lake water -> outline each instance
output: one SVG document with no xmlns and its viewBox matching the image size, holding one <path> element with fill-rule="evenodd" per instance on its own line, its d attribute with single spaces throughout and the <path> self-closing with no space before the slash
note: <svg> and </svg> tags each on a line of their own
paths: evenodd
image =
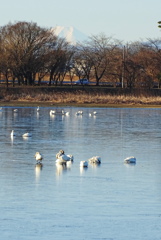
<svg viewBox="0 0 161 240">
<path fill-rule="evenodd" d="M 0 113 L 0 165 L 0 234 L 2 240 L 85 240 L 161 240 L 161 113 L 161 109 L 142 109 L 82 108 L 67 107 L 63 109 L 70 112 L 70 116 L 62 116 L 61 112 L 62 108 L 41 107 L 38 114 L 36 108 L 18 108 L 18 112 L 14 114 L 13 107 L 5 107 Z M 73 154 L 74 162 L 70 167 L 63 169 L 55 165 L 55 155 L 62 148 L 66 154 Z M 89 165 L 87 169 L 82 169 L 79 165 L 81 160 L 87 160 L 91 157 L 98 155 L 102 160 L 101 166 Z M 37 165 L 34 156 L 37 151 L 41 152 L 44 156 L 42 169 Z M 136 165 L 124 164 L 123 159 L 130 156 L 136 156 Z M 21 137 L 24 132 L 31 132 L 33 137 L 25 138 Z M 77 110 L 83 110 L 83 116 L 75 116 Z M 51 109 L 56 110 L 57 114 L 51 117 L 49 113 Z M 17 135 L 12 139 L 10 135 L 12 128 Z M 97 111 L 97 116 L 88 116 L 92 111 Z"/>
</svg>

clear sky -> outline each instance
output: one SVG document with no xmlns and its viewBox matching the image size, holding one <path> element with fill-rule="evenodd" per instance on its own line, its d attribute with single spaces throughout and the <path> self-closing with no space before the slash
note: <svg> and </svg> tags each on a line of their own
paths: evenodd
<svg viewBox="0 0 161 240">
<path fill-rule="evenodd" d="M 13 23 L 19 21 L 35 22 L 42 27 L 54 27 L 58 25 L 67 27 L 72 26 L 89 36 L 104 33 L 106 36 L 111 37 L 127 42 L 144 40 L 148 38 L 156 39 L 157 38 L 161 38 L 161 31 L 158 27 L 157 21 L 161 21 L 161 0 L 89 0 L 2 0 L 0 4 L 0 26 L 4 26 L 10 22 Z"/>
</svg>

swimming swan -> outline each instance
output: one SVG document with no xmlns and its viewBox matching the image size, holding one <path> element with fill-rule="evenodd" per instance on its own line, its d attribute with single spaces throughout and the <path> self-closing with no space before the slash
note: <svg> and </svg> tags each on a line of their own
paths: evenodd
<svg viewBox="0 0 161 240">
<path fill-rule="evenodd" d="M 80 167 L 88 167 L 88 161 L 80 161 Z"/>
<path fill-rule="evenodd" d="M 24 133 L 22 136 L 25 138 L 26 137 L 32 137 L 32 134 L 27 132 L 28 133 Z"/>
<path fill-rule="evenodd" d="M 70 115 L 70 113 L 63 110 L 62 111 L 62 115 L 66 115 L 66 116 Z"/>
<path fill-rule="evenodd" d="M 89 116 L 93 116 L 97 115 L 97 112 L 95 111 L 91 113 L 89 113 Z"/>
<path fill-rule="evenodd" d="M 56 111 L 54 110 L 50 110 L 50 115 L 55 115 L 56 113 Z"/>
<path fill-rule="evenodd" d="M 66 115 L 66 111 L 63 110 L 61 111 L 62 115 Z"/>
<path fill-rule="evenodd" d="M 65 150 L 60 150 L 56 155 L 56 160 L 57 158 L 56 163 L 58 163 L 62 165 L 66 164 L 68 162 L 73 162 L 74 158 L 73 155 L 66 155 L 64 151 Z"/>
<path fill-rule="evenodd" d="M 101 162 L 101 157 L 97 156 L 93 156 L 92 158 L 88 159 L 89 163 L 96 164 L 100 164 Z"/>
<path fill-rule="evenodd" d="M 16 136 L 15 132 L 13 131 L 15 130 L 12 130 L 10 136 L 11 134 L 11 138 L 12 137 Z"/>
<path fill-rule="evenodd" d="M 83 115 L 83 111 L 77 111 L 75 115 L 79 116 L 77 115 Z"/>
<path fill-rule="evenodd" d="M 136 163 L 136 158 L 133 156 L 129 156 L 131 157 L 128 157 L 124 159 L 124 163 Z"/>
<path fill-rule="evenodd" d="M 39 153 L 41 152 L 36 152 L 34 156 L 37 162 L 37 163 L 41 163 L 42 159 L 43 161 L 43 156 Z"/>
</svg>

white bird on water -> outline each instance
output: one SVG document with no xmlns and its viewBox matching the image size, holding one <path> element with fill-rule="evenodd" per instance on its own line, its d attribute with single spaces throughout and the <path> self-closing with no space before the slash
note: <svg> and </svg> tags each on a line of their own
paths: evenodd
<svg viewBox="0 0 161 240">
<path fill-rule="evenodd" d="M 136 163 L 136 158 L 133 156 L 129 156 L 131 157 L 128 157 L 124 159 L 124 163 Z"/>
<path fill-rule="evenodd" d="M 18 112 L 18 109 L 14 109 L 13 112 L 16 113 Z"/>
<path fill-rule="evenodd" d="M 83 115 L 83 111 L 80 110 L 76 112 L 77 117 L 79 115 L 83 116 L 81 115 Z"/>
<path fill-rule="evenodd" d="M 88 167 L 88 161 L 80 161 L 80 167 Z"/>
<path fill-rule="evenodd" d="M 92 158 L 88 159 L 89 163 L 96 164 L 101 164 L 101 157 L 99 156 L 93 156 Z"/>
<path fill-rule="evenodd" d="M 40 111 L 40 107 L 38 105 L 37 110 L 38 113 Z"/>
<path fill-rule="evenodd" d="M 66 155 L 64 151 L 65 150 L 60 150 L 56 155 L 56 160 L 57 158 L 56 163 L 63 165 L 67 165 L 65 164 L 69 162 L 72 163 L 74 159 L 73 155 Z"/>
<path fill-rule="evenodd" d="M 50 115 L 55 115 L 56 113 L 56 111 L 54 110 L 50 110 Z"/>
<path fill-rule="evenodd" d="M 43 156 L 39 153 L 41 152 L 36 152 L 35 154 L 35 158 L 37 162 L 37 163 L 41 163 L 42 159 L 43 161 Z"/>
<path fill-rule="evenodd" d="M 62 115 L 66 115 L 66 111 L 63 110 L 61 111 Z"/>
<path fill-rule="evenodd" d="M 62 111 L 62 115 L 69 115 L 70 113 L 63 110 Z"/>
<path fill-rule="evenodd" d="M 32 134 L 27 132 L 22 135 L 24 137 L 32 137 Z"/>
<path fill-rule="evenodd" d="M 95 111 L 91 112 L 93 113 L 89 113 L 89 116 L 96 116 L 97 114 L 97 112 Z"/>
<path fill-rule="evenodd" d="M 15 132 L 13 131 L 15 130 L 12 130 L 10 136 L 11 134 L 11 138 L 12 137 L 16 136 Z"/>
</svg>

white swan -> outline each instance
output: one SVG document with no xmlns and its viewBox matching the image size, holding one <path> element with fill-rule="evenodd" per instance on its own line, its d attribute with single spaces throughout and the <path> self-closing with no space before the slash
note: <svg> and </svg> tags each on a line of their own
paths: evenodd
<svg viewBox="0 0 161 240">
<path fill-rule="evenodd" d="M 39 153 L 41 152 L 36 152 L 34 156 L 38 164 L 39 163 L 43 160 L 43 156 Z"/>
<path fill-rule="evenodd" d="M 26 137 L 32 137 L 32 134 L 27 132 L 28 133 L 25 133 L 21 136 Z"/>
<path fill-rule="evenodd" d="M 96 164 L 100 164 L 101 162 L 101 157 L 99 156 L 93 156 L 92 158 L 88 159 L 89 163 Z"/>
<path fill-rule="evenodd" d="M 89 113 L 89 116 L 96 116 L 97 114 L 97 112 L 95 111 L 91 113 Z"/>
<path fill-rule="evenodd" d="M 67 116 L 71 115 L 70 114 L 70 112 L 68 111 L 64 114 Z"/>
<path fill-rule="evenodd" d="M 88 167 L 88 162 L 86 161 L 80 161 L 80 167 Z"/>
<path fill-rule="evenodd" d="M 62 115 L 66 115 L 66 111 L 63 110 L 61 111 Z"/>
<path fill-rule="evenodd" d="M 65 116 L 70 115 L 70 113 L 63 110 L 62 109 L 62 113 L 61 111 L 62 115 L 67 115 Z"/>
<path fill-rule="evenodd" d="M 12 110 L 16 113 L 18 112 L 18 109 L 16 109 Z"/>
<path fill-rule="evenodd" d="M 128 157 L 124 159 L 124 163 L 136 163 L 136 158 L 133 156 L 129 156 L 131 157 Z"/>
<path fill-rule="evenodd" d="M 10 136 L 11 134 L 11 138 L 12 137 L 16 136 L 15 132 L 13 131 L 15 130 L 12 130 Z"/>
<path fill-rule="evenodd" d="M 66 161 L 73 161 L 74 159 L 73 155 L 66 155 L 64 151 L 65 150 L 60 150 L 56 155 L 57 160 L 58 159 L 62 159 Z"/>
<path fill-rule="evenodd" d="M 76 115 L 83 115 L 83 111 L 78 111 L 77 110 Z"/>
<path fill-rule="evenodd" d="M 50 110 L 50 115 L 55 115 L 56 113 L 56 111 L 54 110 Z"/>
<path fill-rule="evenodd" d="M 38 113 L 40 111 L 40 107 L 38 105 L 37 110 Z"/>
<path fill-rule="evenodd" d="M 68 162 L 73 162 L 74 158 L 73 155 L 66 155 L 64 152 L 64 150 L 60 150 L 56 155 L 56 160 L 57 158 L 56 163 L 58 163 L 62 165 L 67 163 Z"/>
</svg>

